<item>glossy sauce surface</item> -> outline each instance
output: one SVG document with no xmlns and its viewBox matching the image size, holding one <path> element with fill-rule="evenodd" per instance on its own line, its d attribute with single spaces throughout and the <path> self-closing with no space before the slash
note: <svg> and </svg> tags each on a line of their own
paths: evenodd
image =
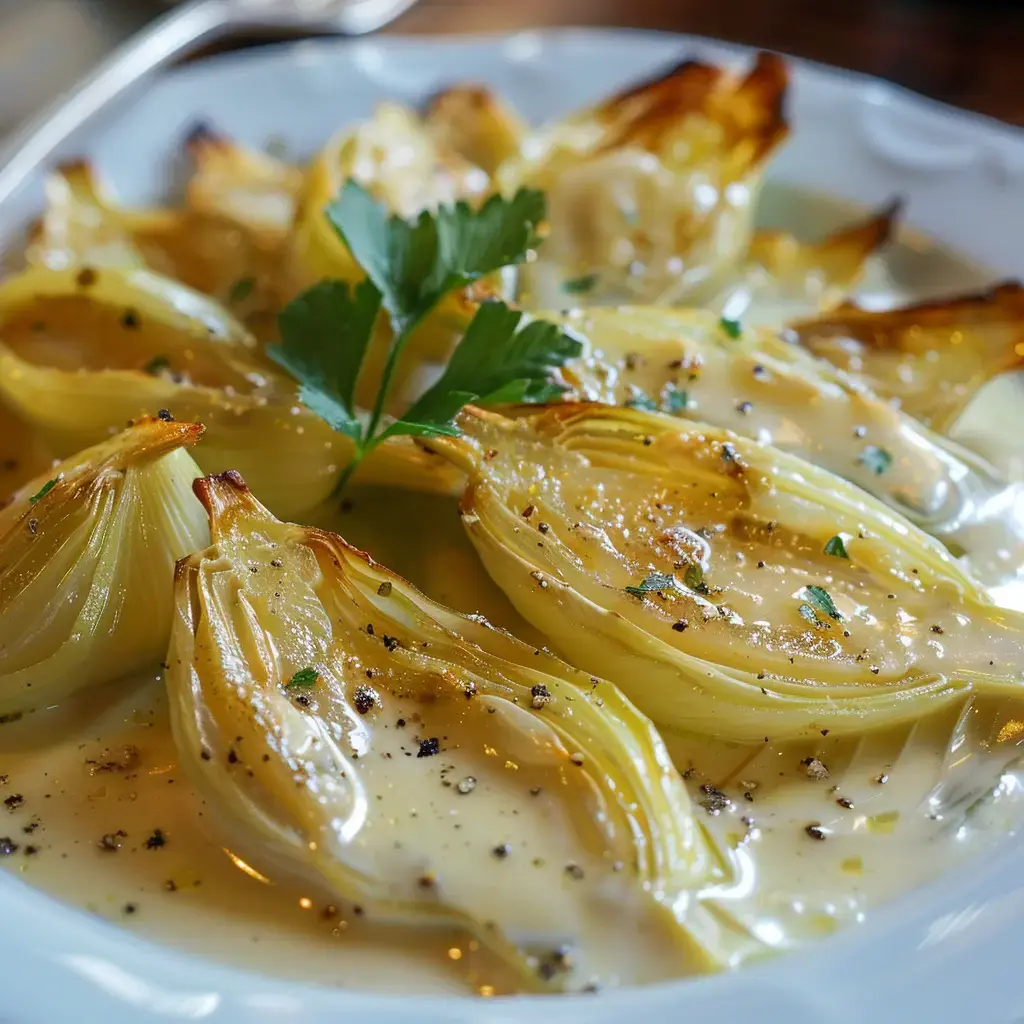
<svg viewBox="0 0 1024 1024">
<path fill-rule="evenodd" d="M 105 687 L 62 708 L 41 711 L 0 727 L 1 834 L 13 847 L 0 864 L 29 882 L 138 933 L 203 955 L 268 973 L 360 989 L 420 992 L 473 991 L 486 995 L 516 990 L 518 980 L 464 932 L 442 930 L 419 934 L 371 923 L 307 885 L 261 874 L 218 840 L 209 812 L 180 771 L 171 738 L 157 669 L 146 677 Z M 929 723 L 852 742 L 821 736 L 820 742 L 746 747 L 687 737 L 666 737 L 694 798 L 698 820 L 721 838 L 736 876 L 728 886 L 709 887 L 701 896 L 740 932 L 749 932 L 758 942 L 738 945 L 737 962 L 756 948 L 786 949 L 864 919 L 874 905 L 942 873 L 1020 824 L 1024 814 L 1024 781 L 1014 766 L 1017 742 L 1024 734 L 1024 708 L 979 700 L 960 717 L 957 708 Z M 525 637 L 531 632 L 480 570 L 460 528 L 455 501 L 357 488 L 349 512 L 324 511 L 325 522 L 448 604 L 484 613 Z M 404 528 L 412 514 L 436 540 L 428 549 Z"/>
</svg>

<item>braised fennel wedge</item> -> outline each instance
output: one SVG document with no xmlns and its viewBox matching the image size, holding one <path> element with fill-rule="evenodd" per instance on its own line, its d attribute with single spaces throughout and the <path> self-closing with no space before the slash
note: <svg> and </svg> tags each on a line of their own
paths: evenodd
<svg viewBox="0 0 1024 1024">
<path fill-rule="evenodd" d="M 870 258 L 890 241 L 902 206 L 895 201 L 877 213 L 859 222 L 842 227 L 815 241 L 805 242 L 784 231 L 760 231 L 755 234 L 742 264 L 728 280 L 721 293 L 705 304 L 731 319 L 757 325 L 778 327 L 797 317 L 807 317 L 828 312 L 848 298 L 860 282 Z"/>
<path fill-rule="evenodd" d="M 486 623 L 442 608 L 334 534 L 279 522 L 258 503 L 237 473 L 197 481 L 196 492 L 209 513 L 213 546 L 179 563 L 168 677 L 173 729 L 180 756 L 232 843 L 245 859 L 303 877 L 373 920 L 418 927 L 459 925 L 520 968 L 528 986 L 578 989 L 586 985 L 649 980 L 730 956 L 719 924 L 691 900 L 692 891 L 722 870 L 688 804 L 687 795 L 654 729 L 614 688 L 523 644 Z"/>
<path fill-rule="evenodd" d="M 917 304 L 886 311 L 870 311 L 846 304 L 827 316 L 793 323 L 794 338 L 804 347 L 864 381 L 878 393 L 898 400 L 902 409 L 942 433 L 948 430 L 980 387 L 997 375 L 1024 367 L 1024 286 L 1010 281 L 983 293 Z"/>
<path fill-rule="evenodd" d="M 146 419 L 106 442 L 76 455 L 24 486 L 0 512 L 0 714 L 13 714 L 57 701 L 81 688 L 127 675 L 159 660 L 166 649 L 171 624 L 174 564 L 184 555 L 209 543 L 205 513 L 191 492 L 193 480 L 201 474 L 187 451 L 202 435 L 200 425 Z"/>
<path fill-rule="evenodd" d="M 982 458 L 928 429 L 852 377 L 765 329 L 752 329 L 706 311 L 631 307 L 537 313 L 539 317 L 563 325 L 583 346 L 583 353 L 564 367 L 561 374 L 570 387 L 565 399 L 595 401 L 659 411 L 728 429 L 806 459 L 857 484 L 960 553 L 966 552 L 971 573 L 990 585 L 1019 574 L 1024 566 L 1024 484 L 1010 484 Z"/>
<path fill-rule="evenodd" d="M 826 728 L 853 733 L 913 720 L 969 691 L 1023 694 L 1024 617 L 991 604 L 981 587 L 961 571 L 941 545 L 855 486 L 800 459 L 713 427 L 632 409 L 565 405 L 517 421 L 470 409 L 461 418 L 462 438 L 423 441 L 470 471 L 462 520 L 489 573 L 522 615 L 574 664 L 612 680 L 659 725 L 742 741 L 798 739 Z"/>
<path fill-rule="evenodd" d="M 195 456 L 204 472 L 245 471 L 270 507 L 284 515 L 306 511 L 329 496 L 354 449 L 351 438 L 336 432 L 299 402 L 299 387 L 267 360 L 243 325 L 217 302 L 185 286 L 144 269 L 75 266 L 62 271 L 36 267 L 0 283 L 0 397 L 63 455 L 99 441 L 131 419 L 166 409 L 179 419 L 204 423 L 207 433 Z M 364 478 L 411 488 L 449 491 L 457 478 L 441 461 L 418 450 L 404 438 L 379 446 L 365 463 Z"/>
<path fill-rule="evenodd" d="M 222 146 L 198 132 L 188 147 L 196 156 L 198 182 L 189 185 L 189 201 L 184 207 L 133 209 L 118 205 L 89 164 L 79 161 L 59 167 L 46 178 L 47 210 L 33 233 L 26 252 L 28 264 L 62 270 L 73 266 L 138 268 L 145 267 L 220 300 L 243 308 L 247 314 L 276 309 L 276 285 L 285 236 L 269 217 L 241 219 L 227 214 L 245 212 L 245 196 L 218 194 L 222 211 L 209 193 L 215 187 L 226 189 L 222 164 L 243 163 L 242 158 L 224 154 Z M 255 155 L 244 162 L 248 175 L 254 175 Z"/>
<path fill-rule="evenodd" d="M 298 205 L 291 241 L 292 267 L 297 291 L 325 278 L 358 282 L 365 273 L 323 214 L 346 184 L 352 181 L 366 188 L 390 212 L 406 218 L 415 218 L 423 211 L 460 200 L 480 202 L 491 192 L 489 176 L 432 132 L 425 120 L 413 111 L 397 103 L 379 104 L 372 118 L 354 128 L 345 128 L 326 144 L 308 169 Z"/>
<path fill-rule="evenodd" d="M 767 159 L 788 133 L 783 111 L 788 81 L 785 63 L 775 55 L 762 52 L 747 75 L 691 60 L 648 82 L 632 87 L 593 107 L 539 129 L 523 140 L 520 155 L 504 163 L 495 177 L 506 195 L 523 186 L 546 190 L 550 215 L 547 241 L 539 259 L 527 265 L 522 274 L 523 301 L 528 307 L 565 305 L 566 296 L 597 303 L 630 301 L 665 304 L 703 301 L 715 295 L 744 258 L 753 232 L 753 209 Z"/>
</svg>

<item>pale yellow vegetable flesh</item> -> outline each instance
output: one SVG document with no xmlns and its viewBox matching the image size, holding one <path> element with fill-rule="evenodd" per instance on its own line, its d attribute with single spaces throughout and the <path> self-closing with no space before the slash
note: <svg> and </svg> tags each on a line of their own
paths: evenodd
<svg viewBox="0 0 1024 1024">
<path fill-rule="evenodd" d="M 330 496 L 353 450 L 351 440 L 335 432 L 298 400 L 298 386 L 265 358 L 245 328 L 216 302 L 178 283 L 145 270 L 123 270 L 110 267 L 52 270 L 36 267 L 0 284 L 0 397 L 62 455 L 98 442 L 128 421 L 166 409 L 180 419 L 203 423 L 208 429 L 196 457 L 204 472 L 245 471 L 271 508 L 284 515 L 307 511 Z M 420 451 L 404 438 L 378 447 L 359 471 L 365 480 L 449 492 L 458 478 L 441 460 Z"/>
<path fill-rule="evenodd" d="M 213 547 L 180 563 L 177 580 L 177 612 L 168 662 L 173 725 L 180 754 L 234 846 L 250 864 L 268 863 L 318 883 L 336 898 L 356 902 L 370 919 L 417 927 L 457 924 L 519 966 L 529 987 L 581 988 L 590 980 L 613 984 L 662 978 L 720 956 L 721 926 L 686 896 L 720 869 L 690 811 L 684 790 L 654 730 L 608 683 L 586 676 L 479 621 L 445 610 L 333 534 L 278 522 L 261 507 L 235 473 L 197 483 L 197 493 L 210 513 Z"/>
<path fill-rule="evenodd" d="M 856 733 L 916 719 L 972 689 L 1010 694 L 1023 692 L 1024 618 L 990 603 L 981 588 L 961 571 L 938 543 L 855 487 L 803 461 L 718 429 L 633 410 L 563 406 L 520 421 L 466 411 L 463 440 L 425 442 L 467 467 L 472 475 L 463 502 L 463 522 L 488 571 L 518 610 L 567 660 L 611 679 L 658 724 L 740 742 L 810 736 L 824 728 Z M 672 574 L 678 582 L 635 596 L 625 588 L 641 586 L 652 573 Z M 808 587 L 823 587 L 835 602 L 838 617 L 830 616 Z M 825 545 L 842 536 L 849 559 L 824 553 Z"/>
<path fill-rule="evenodd" d="M 213 142 L 194 141 L 202 156 L 199 177 L 188 190 L 198 203 L 173 208 L 131 209 L 117 205 L 86 162 L 67 163 L 53 172 L 46 179 L 47 209 L 28 246 L 26 257 L 29 264 L 59 270 L 75 267 L 147 268 L 227 303 L 245 281 L 245 299 L 235 304 L 248 315 L 268 314 L 279 308 L 277 290 L 284 239 L 280 225 L 246 222 L 230 217 L 244 215 L 245 196 L 212 190 L 228 188 L 224 169 L 205 157 Z M 245 170 L 257 158 L 217 151 L 221 163 L 239 162 Z M 236 187 L 245 188 L 244 178 Z"/>
<path fill-rule="evenodd" d="M 176 560 L 208 542 L 209 533 L 203 510 L 192 494 L 192 482 L 200 473 L 187 451 L 203 433 L 200 426 L 155 420 L 139 423 L 116 437 L 67 460 L 25 485 L 0 512 L 0 714 L 16 713 L 58 701 L 79 689 L 125 676 L 159 660 L 169 637 L 173 596 L 173 573 Z"/>
<path fill-rule="evenodd" d="M 565 305 L 567 296 L 585 292 L 587 302 L 638 302 L 664 304 L 702 301 L 715 295 L 746 253 L 753 230 L 753 207 L 765 161 L 787 133 L 783 110 L 788 78 L 784 63 L 772 54 L 760 54 L 753 69 L 741 78 L 717 67 L 688 61 L 662 76 L 531 134 L 522 142 L 521 153 L 500 168 L 496 179 L 506 195 L 525 185 L 545 190 L 548 198 L 549 232 L 538 260 L 523 269 L 522 299 L 528 307 Z"/>
<path fill-rule="evenodd" d="M 760 231 L 755 233 L 744 261 L 728 279 L 720 294 L 706 304 L 731 319 L 750 325 L 780 327 L 789 320 L 828 312 L 848 298 L 860 282 L 870 258 L 878 253 L 891 239 L 901 208 L 899 201 L 864 220 L 841 228 L 815 241 L 805 242 L 784 231 Z"/>
<path fill-rule="evenodd" d="M 700 310 L 676 310 L 657 307 L 626 307 L 540 312 L 537 317 L 565 325 L 584 344 L 584 353 L 561 372 L 569 388 L 565 398 L 658 409 L 678 417 L 709 423 L 802 457 L 857 484 L 957 551 L 970 551 L 971 571 L 985 583 L 998 583 L 1024 569 L 1024 493 L 1020 485 L 1012 485 L 980 457 L 937 435 L 848 375 L 764 329 L 726 329 L 717 314 Z"/>
<path fill-rule="evenodd" d="M 902 409 L 941 432 L 947 431 L 979 388 L 995 376 L 1024 367 L 1024 287 L 1012 281 L 981 294 L 902 307 L 877 313 L 846 304 L 829 316 L 813 320 L 803 320 L 792 325 L 800 344 L 866 383 L 881 395 L 897 399 Z"/>
</svg>

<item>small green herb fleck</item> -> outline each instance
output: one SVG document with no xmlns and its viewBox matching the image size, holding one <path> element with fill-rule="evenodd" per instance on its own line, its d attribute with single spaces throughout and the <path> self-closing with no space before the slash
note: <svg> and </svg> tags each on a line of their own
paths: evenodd
<svg viewBox="0 0 1024 1024">
<path fill-rule="evenodd" d="M 143 367 L 143 371 L 148 374 L 155 376 L 166 370 L 170 369 L 170 361 L 168 357 L 164 355 L 158 355 L 153 358 Z"/>
<path fill-rule="evenodd" d="M 632 388 L 632 397 L 624 404 L 629 408 L 647 411 L 658 411 L 658 404 L 639 388 Z"/>
<path fill-rule="evenodd" d="M 849 556 L 844 543 L 841 537 L 837 535 L 829 539 L 824 548 L 824 553 L 831 556 L 848 559 Z"/>
<path fill-rule="evenodd" d="M 306 668 L 296 672 L 286 685 L 285 689 L 307 689 L 313 686 L 319 680 L 319 672 L 313 668 Z"/>
<path fill-rule="evenodd" d="M 741 336 L 742 330 L 742 326 L 740 321 L 735 319 L 731 319 L 723 316 L 719 322 L 722 329 L 730 338 L 737 339 Z"/>
<path fill-rule="evenodd" d="M 819 610 L 834 620 L 841 620 L 842 616 L 837 609 L 829 593 L 823 588 L 817 585 L 808 585 L 804 589 L 810 603 Z"/>
<path fill-rule="evenodd" d="M 683 412 L 688 406 L 688 396 L 686 390 L 671 390 L 664 397 L 662 407 L 663 411 L 669 414 L 675 414 Z"/>
<path fill-rule="evenodd" d="M 624 590 L 633 596 L 643 598 L 647 593 L 680 588 L 678 582 L 672 574 L 658 573 L 651 573 L 639 585 L 627 586 Z"/>
<path fill-rule="evenodd" d="M 56 486 L 57 480 L 55 479 L 51 479 L 42 486 L 40 490 L 29 498 L 30 504 L 34 505 L 44 497 Z"/>
<path fill-rule="evenodd" d="M 700 590 L 704 583 L 704 573 L 702 567 L 696 563 L 691 563 L 687 568 L 684 575 L 684 582 L 689 589 L 693 590 Z"/>
<path fill-rule="evenodd" d="M 877 474 L 882 474 L 891 466 L 892 456 L 886 449 L 873 445 L 868 445 L 864 449 L 858 459 L 865 467 Z"/>
<path fill-rule="evenodd" d="M 569 294 L 586 294 L 593 290 L 599 279 L 597 274 L 593 273 L 574 278 L 563 281 L 562 286 L 562 290 Z"/>
<path fill-rule="evenodd" d="M 819 627 L 821 624 L 814 610 L 809 604 L 801 603 L 798 608 L 798 613 L 815 627 Z"/>
<path fill-rule="evenodd" d="M 228 297 L 231 304 L 235 305 L 243 302 L 251 296 L 256 286 L 256 279 L 251 276 L 241 278 L 234 282 L 230 288 Z"/>
</svg>

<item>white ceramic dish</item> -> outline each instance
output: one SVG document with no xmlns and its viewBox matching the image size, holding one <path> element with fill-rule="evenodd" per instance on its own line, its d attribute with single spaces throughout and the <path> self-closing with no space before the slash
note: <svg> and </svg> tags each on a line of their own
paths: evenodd
<svg viewBox="0 0 1024 1024">
<path fill-rule="evenodd" d="M 764 1024 L 904 1024 L 908 1022 L 1002 1024 L 1024 1021 L 1024 994 L 1019 985 L 1019 952 L 1024 942 L 1024 843 L 1019 836 L 957 874 L 883 908 L 863 927 L 822 942 L 819 947 L 732 975 L 577 998 L 495 1000 L 372 996 L 299 985 L 226 968 L 145 942 L 35 891 L 4 872 L 0 880 L 0 1020 L 28 1024 L 197 1020 L 229 1024 L 298 1021 L 308 1024 L 507 1022 L 537 1018 L 557 1024 L 603 1024 L 641 1017 L 652 1024 L 755 1020 Z M 69 139 L 61 155 L 92 157 L 126 202 L 156 200 L 169 189 L 181 137 L 200 120 L 254 145 L 278 136 L 295 152 L 308 153 L 342 122 L 364 115 L 384 97 L 414 100 L 455 79 L 478 79 L 496 87 L 534 121 L 558 115 L 688 55 L 718 61 L 742 60 L 743 50 L 703 40 L 638 32 L 566 31 L 498 39 L 404 40 L 305 43 L 219 58 L 165 75 L 146 94 Z M 906 197 L 911 228 L 869 287 L 869 298 L 954 290 L 1024 273 L 1024 134 L 932 103 L 874 80 L 795 61 L 791 119 L 795 134 L 773 166 L 761 219 L 799 229 L 826 229 L 853 205 L 874 207 L 896 193 Z M 19 190 L 0 214 L 0 248 L 16 249 L 22 224 L 41 206 L 41 179 Z"/>
</svg>

